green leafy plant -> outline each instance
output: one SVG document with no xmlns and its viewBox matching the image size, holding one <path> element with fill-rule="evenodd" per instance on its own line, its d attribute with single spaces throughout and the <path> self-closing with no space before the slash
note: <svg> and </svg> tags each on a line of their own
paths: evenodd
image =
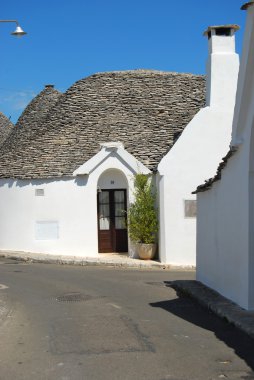
<svg viewBox="0 0 254 380">
<path fill-rule="evenodd" d="M 155 243 L 158 229 L 158 225 L 157 210 L 155 205 L 156 199 L 156 192 L 153 190 L 150 178 L 143 174 L 136 174 L 134 178 L 134 191 L 135 201 L 130 206 L 128 212 L 128 229 L 130 238 L 134 243 L 138 243 L 151 244 Z"/>
</svg>

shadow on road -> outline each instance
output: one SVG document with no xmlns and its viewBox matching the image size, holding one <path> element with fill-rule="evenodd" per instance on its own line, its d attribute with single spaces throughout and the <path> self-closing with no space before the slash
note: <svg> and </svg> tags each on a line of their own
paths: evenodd
<svg viewBox="0 0 254 380">
<path fill-rule="evenodd" d="M 161 308 L 174 315 L 206 330 L 212 331 L 218 339 L 224 342 L 228 347 L 232 348 L 239 357 L 244 360 L 251 369 L 254 370 L 254 340 L 246 334 L 228 322 L 218 317 L 185 294 L 178 292 L 177 293 L 178 298 L 173 300 L 163 301 L 149 304 L 153 307 Z M 241 379 L 254 379 L 254 373 L 251 373 L 250 375 Z M 165 285 L 172 288 L 173 283 L 165 282 Z"/>
</svg>

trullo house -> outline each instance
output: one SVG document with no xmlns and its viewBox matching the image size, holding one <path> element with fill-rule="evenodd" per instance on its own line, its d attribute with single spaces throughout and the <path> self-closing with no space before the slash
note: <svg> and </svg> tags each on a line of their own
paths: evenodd
<svg viewBox="0 0 254 380">
<path fill-rule="evenodd" d="M 122 211 L 133 201 L 133 176 L 137 173 L 151 174 L 157 187 L 160 226 L 159 239 L 159 258 L 161 262 L 184 265 L 195 265 L 195 197 L 191 194 L 192 188 L 206 178 L 207 172 L 215 170 L 219 159 L 225 152 L 229 143 L 229 127 L 232 119 L 238 64 L 238 57 L 234 49 L 234 34 L 238 27 L 234 25 L 209 27 L 206 33 L 209 49 L 206 98 L 205 102 L 205 77 L 197 75 L 145 70 L 99 73 L 77 81 L 63 95 L 49 85 L 29 104 L 0 150 L 0 251 L 18 251 L 83 256 L 95 256 L 102 252 L 128 252 L 133 255 Z"/>
<path fill-rule="evenodd" d="M 232 129 L 232 139 L 230 145 L 230 149 L 218 167 L 217 174 L 197 189 L 198 197 L 197 253 L 197 279 L 214 289 L 235 302 L 245 309 L 254 310 L 254 47 L 254 1 L 250 1 L 241 8 L 247 11 L 247 16 L 236 98 L 236 104 Z"/>
</svg>

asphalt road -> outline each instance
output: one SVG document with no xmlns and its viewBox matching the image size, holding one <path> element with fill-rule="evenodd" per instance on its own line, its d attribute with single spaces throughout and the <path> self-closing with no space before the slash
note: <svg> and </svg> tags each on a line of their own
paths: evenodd
<svg viewBox="0 0 254 380">
<path fill-rule="evenodd" d="M 194 272 L 174 272 L 159 270 L 131 270 L 95 267 L 88 267 L 17 263 L 6 259 L 0 259 L 0 380 L 81 380 L 85 379 L 92 380 L 161 380 L 254 379 L 254 341 L 242 332 L 203 309 L 189 298 L 177 295 L 168 282 L 178 279 L 194 279 Z"/>
</svg>

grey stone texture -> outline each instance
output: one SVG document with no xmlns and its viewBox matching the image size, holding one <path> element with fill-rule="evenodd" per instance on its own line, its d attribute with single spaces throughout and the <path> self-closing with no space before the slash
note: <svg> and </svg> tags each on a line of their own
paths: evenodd
<svg viewBox="0 0 254 380">
<path fill-rule="evenodd" d="M 2 145 L 7 138 L 11 132 L 14 126 L 12 122 L 2 113 L 0 111 L 0 146 Z"/>
<path fill-rule="evenodd" d="M 26 129 L 29 131 L 36 131 L 42 121 L 43 122 L 49 111 L 59 98 L 61 94 L 58 90 L 54 89 L 54 85 L 45 85 L 45 88 L 30 102 L 21 115 L 16 125 L 18 128 L 23 130 Z"/>
<path fill-rule="evenodd" d="M 147 70 L 119 71 L 119 72 L 98 73 L 78 81 L 61 95 L 51 88 L 46 88 L 30 103 L 18 122 L 19 132 L 11 136 L 0 150 L 0 177 L 26 179 L 72 176 L 73 171 L 97 153 L 100 148 L 99 143 L 114 141 L 121 141 L 127 150 L 151 170 L 156 170 L 158 164 L 174 143 L 175 136 L 179 135 L 194 116 L 205 104 L 205 76 Z M 49 102 L 51 95 L 53 99 Z"/>
<path fill-rule="evenodd" d="M 61 93 L 53 88 L 51 85 L 47 85 L 29 104 L 21 115 L 15 127 L 11 131 L 0 148 L 0 172 L 4 173 L 3 177 L 9 178 L 11 177 L 15 177 L 14 173 L 20 173 L 18 176 L 22 177 L 22 173 L 25 169 L 26 161 L 31 163 L 36 152 L 33 148 L 33 142 L 40 130 L 40 126 L 44 121 L 49 111 L 59 98 Z"/>
</svg>

